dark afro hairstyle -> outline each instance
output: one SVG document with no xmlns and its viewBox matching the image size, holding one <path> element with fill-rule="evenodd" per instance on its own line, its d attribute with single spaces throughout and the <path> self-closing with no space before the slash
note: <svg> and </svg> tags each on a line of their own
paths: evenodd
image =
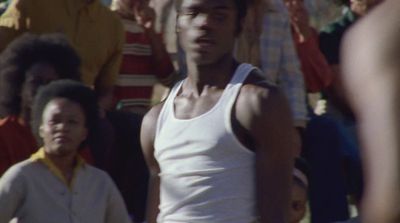
<svg viewBox="0 0 400 223">
<path fill-rule="evenodd" d="M 76 80 L 80 80 L 80 65 L 81 63 L 79 57 L 69 43 L 66 37 L 62 34 L 51 34 L 37 35 L 26 33 L 21 36 L 10 43 L 0 56 L 0 117 L 12 115 L 19 115 L 21 112 L 21 97 L 22 87 L 26 78 L 26 73 L 31 66 L 39 62 L 44 62 L 52 65 L 59 76 L 59 78 L 66 78 Z"/>
<path fill-rule="evenodd" d="M 59 98 L 67 99 L 78 104 L 82 109 L 86 120 L 85 125 L 88 130 L 88 136 L 84 143 L 81 146 L 82 149 L 88 142 L 92 142 L 96 131 L 99 118 L 99 109 L 95 93 L 92 89 L 86 86 L 81 82 L 65 79 L 57 80 L 45 86 L 41 87 L 35 97 L 32 109 L 31 120 L 31 126 L 32 130 L 38 141 L 41 147 L 43 145 L 43 141 L 39 136 L 39 129 L 42 122 L 42 117 L 44 110 L 49 102 L 54 99 Z"/>
</svg>

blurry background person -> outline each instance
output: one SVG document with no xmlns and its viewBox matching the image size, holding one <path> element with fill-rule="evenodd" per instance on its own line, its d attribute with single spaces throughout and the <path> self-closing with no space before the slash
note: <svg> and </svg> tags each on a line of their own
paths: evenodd
<svg viewBox="0 0 400 223">
<path fill-rule="evenodd" d="M 0 16 L 0 52 L 14 39 L 24 33 L 28 32 L 37 34 L 54 33 L 62 33 L 66 35 L 71 44 L 78 53 L 82 62 L 81 73 L 81 79 L 87 85 L 95 89 L 103 108 L 109 108 L 111 104 L 112 89 L 118 73 L 122 56 L 122 48 L 124 41 L 122 25 L 117 16 L 113 13 L 98 0 L 37 0 L 33 1 L 27 0 L 11 0 L 5 12 Z"/>
<path fill-rule="evenodd" d="M 30 115 L 32 102 L 38 88 L 49 83 L 54 80 L 64 78 L 80 80 L 80 61 L 78 56 L 68 42 L 64 35 L 60 34 L 34 35 L 32 34 L 26 34 L 13 41 L 4 51 L 0 57 L 0 132 L 0 177 L 8 167 L 27 158 L 37 149 L 37 144 L 35 139 L 31 132 L 30 125 Z"/>
<path fill-rule="evenodd" d="M 300 63 L 294 44 L 290 26 L 289 14 L 283 0 L 270 0 L 267 5 L 267 9 L 261 18 L 262 19 L 261 24 L 262 26 L 260 38 L 260 67 L 264 73 L 266 78 L 275 83 L 285 94 L 288 99 L 292 113 L 292 117 L 294 121 L 294 128 L 296 128 L 299 136 L 300 136 L 308 120 L 308 114 L 306 104 L 306 94 L 303 76 Z M 301 142 L 300 137 L 298 137 L 298 142 L 296 147 L 297 155 L 300 155 L 301 149 Z"/>
<path fill-rule="evenodd" d="M 95 93 L 89 88 L 78 82 L 67 80 L 60 80 L 52 83 L 40 89 L 35 99 L 32 111 L 32 128 L 39 138 L 41 148 L 28 159 L 12 166 L 0 179 L 0 222 L 7 222 L 13 218 L 17 218 L 19 222 L 33 222 L 37 223 L 56 222 L 71 222 L 126 223 L 131 222 L 121 197 L 110 177 L 104 172 L 85 163 L 83 159 L 78 155 L 78 150 L 82 149 L 89 138 L 94 137 L 93 131 L 96 127 L 98 116 L 98 108 Z"/>
<path fill-rule="evenodd" d="M 309 172 L 307 164 L 305 160 L 301 158 L 296 158 L 293 172 L 292 189 L 290 206 L 289 215 L 289 223 L 300 223 L 306 215 L 307 209 L 308 193 L 309 183 L 308 185 Z"/>
<path fill-rule="evenodd" d="M 155 12 L 153 8 L 149 7 L 149 0 L 113 0 L 111 7 L 120 17 L 125 29 L 126 42 L 123 49 L 123 58 L 116 85 L 114 95 L 117 101 L 117 108 L 120 109 L 133 112 L 144 115 L 148 110 L 152 104 L 152 98 L 153 88 L 156 83 L 161 83 L 166 87 L 172 84 L 174 76 L 174 68 L 168 53 L 165 47 L 162 36 L 155 31 Z"/>
</svg>

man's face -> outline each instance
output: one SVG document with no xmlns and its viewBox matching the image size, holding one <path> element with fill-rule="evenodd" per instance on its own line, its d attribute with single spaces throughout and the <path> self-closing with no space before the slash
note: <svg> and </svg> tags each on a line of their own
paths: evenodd
<svg viewBox="0 0 400 223">
<path fill-rule="evenodd" d="M 181 43 L 186 53 L 187 60 L 193 62 L 198 65 L 205 65 L 217 62 L 225 56 L 232 54 L 234 43 L 237 33 L 237 11 L 235 6 L 233 0 L 183 0 L 177 23 Z"/>
</svg>

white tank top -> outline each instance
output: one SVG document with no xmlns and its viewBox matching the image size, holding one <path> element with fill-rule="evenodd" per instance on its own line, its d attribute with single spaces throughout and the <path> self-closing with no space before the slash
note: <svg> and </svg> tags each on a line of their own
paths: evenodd
<svg viewBox="0 0 400 223">
<path fill-rule="evenodd" d="M 226 87 L 217 103 L 207 112 L 191 119 L 177 119 L 174 114 L 174 100 L 182 85 L 183 81 L 176 84 L 167 99 L 160 113 L 157 124 L 155 143 L 155 157 L 160 167 L 160 199 L 158 223 L 247 223 L 256 221 L 255 174 L 255 155 L 241 144 L 235 136 L 232 129 L 231 120 L 232 109 L 243 82 L 254 67 L 248 64 L 241 64 L 235 72 L 230 82 Z"/>
</svg>

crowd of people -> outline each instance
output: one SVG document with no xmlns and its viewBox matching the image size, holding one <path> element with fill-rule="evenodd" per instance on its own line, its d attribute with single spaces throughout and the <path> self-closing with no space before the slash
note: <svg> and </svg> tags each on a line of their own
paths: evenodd
<svg viewBox="0 0 400 223">
<path fill-rule="evenodd" d="M 0 222 L 37 223 L 58 222 L 103 223 L 178 223 L 301 223 L 309 212 L 311 223 L 369 222 L 400 223 L 399 201 L 400 169 L 397 115 L 398 101 L 398 58 L 400 54 L 397 11 L 400 7 L 396 0 L 339 0 L 330 2 L 342 13 L 330 19 L 313 14 L 311 8 L 321 3 L 316 0 L 17 0 L 5 1 L 0 24 Z M 350 204 L 356 207 L 358 214 L 350 214 Z"/>
</svg>

